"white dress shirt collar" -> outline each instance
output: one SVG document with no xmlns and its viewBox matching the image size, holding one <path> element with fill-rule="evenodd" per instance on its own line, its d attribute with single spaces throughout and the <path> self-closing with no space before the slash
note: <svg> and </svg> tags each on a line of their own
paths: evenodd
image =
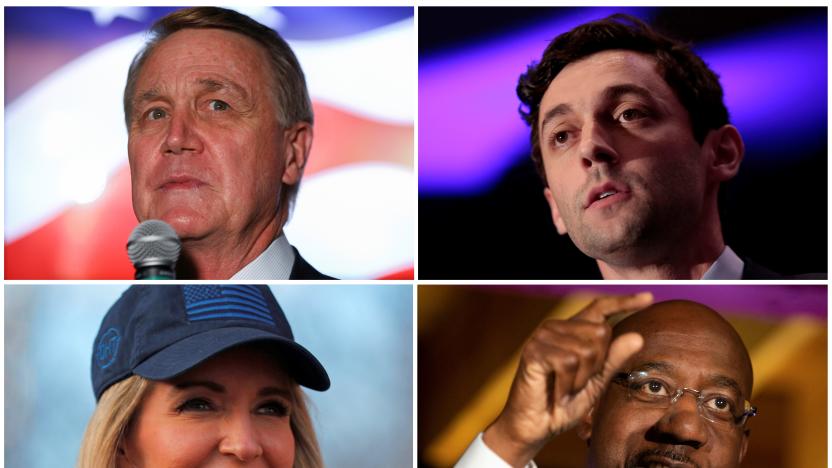
<svg viewBox="0 0 832 468">
<path fill-rule="evenodd" d="M 268 248 L 252 261 L 231 277 L 232 280 L 289 280 L 295 259 L 294 251 L 284 234 L 282 234 L 270 244 Z"/>
<path fill-rule="evenodd" d="M 742 275 L 744 267 L 744 262 L 730 247 L 725 246 L 723 252 L 705 273 L 701 279 L 706 280 L 737 280 L 742 279 Z"/>
</svg>

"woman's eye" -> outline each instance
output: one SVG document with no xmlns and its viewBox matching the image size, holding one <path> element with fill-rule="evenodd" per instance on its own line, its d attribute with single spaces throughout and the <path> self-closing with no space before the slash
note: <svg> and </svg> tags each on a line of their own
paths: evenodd
<svg viewBox="0 0 832 468">
<path fill-rule="evenodd" d="M 223 101 L 214 99 L 209 102 L 209 108 L 213 111 L 223 111 L 228 110 L 230 106 L 225 102 Z"/>
<path fill-rule="evenodd" d="M 288 415 L 289 411 L 288 406 L 282 402 L 276 401 L 271 401 L 273 402 L 268 402 L 262 405 L 258 408 L 257 412 L 261 414 L 275 416 L 283 417 Z"/>
<path fill-rule="evenodd" d="M 159 108 L 155 108 L 148 111 L 147 115 L 147 119 L 150 120 L 158 120 L 163 118 L 167 115 L 165 111 Z"/>
<path fill-rule="evenodd" d="M 208 400 L 200 398 L 193 398 L 195 399 L 190 399 L 181 404 L 177 409 L 178 412 L 191 411 L 195 411 L 199 412 L 210 411 L 214 408 L 212 404 Z"/>
</svg>

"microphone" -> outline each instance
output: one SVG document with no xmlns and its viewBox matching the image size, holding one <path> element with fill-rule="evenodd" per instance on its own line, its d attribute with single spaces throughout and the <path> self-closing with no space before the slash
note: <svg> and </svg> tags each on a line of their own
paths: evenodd
<svg viewBox="0 0 832 468">
<path fill-rule="evenodd" d="M 129 237 L 127 245 L 128 256 L 135 268 L 135 280 L 170 280 L 175 279 L 175 266 L 181 250 L 181 243 L 177 235 L 171 226 L 161 220 L 148 220 L 141 223 L 134 229 Z"/>
</svg>

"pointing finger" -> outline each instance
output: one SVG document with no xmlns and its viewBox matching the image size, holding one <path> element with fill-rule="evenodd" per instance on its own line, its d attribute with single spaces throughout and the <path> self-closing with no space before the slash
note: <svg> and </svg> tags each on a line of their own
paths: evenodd
<svg viewBox="0 0 832 468">
<path fill-rule="evenodd" d="M 644 344 L 644 340 L 642 336 L 637 333 L 624 333 L 614 340 L 610 346 L 607 359 L 602 376 L 602 381 L 605 383 L 609 382 L 616 373 L 620 371 L 624 364 L 642 348 Z"/>
<path fill-rule="evenodd" d="M 650 305 L 653 301 L 653 296 L 651 292 L 642 292 L 634 295 L 603 297 L 595 300 L 573 317 L 573 319 L 591 321 L 589 322 L 601 323 L 611 316 L 623 313 L 632 313 Z"/>
</svg>

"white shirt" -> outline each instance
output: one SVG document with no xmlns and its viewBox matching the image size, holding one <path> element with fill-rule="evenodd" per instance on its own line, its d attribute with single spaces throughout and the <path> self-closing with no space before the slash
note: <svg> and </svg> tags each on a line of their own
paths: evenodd
<svg viewBox="0 0 832 468">
<path fill-rule="evenodd" d="M 511 468 L 511 466 L 502 459 L 487 446 L 482 439 L 482 433 L 480 433 L 469 446 L 463 455 L 455 465 L 455 468 Z M 537 465 L 531 460 L 524 468 L 537 468 Z"/>
<path fill-rule="evenodd" d="M 236 280 L 289 280 L 295 259 L 294 251 L 284 233 L 277 237 L 261 254 L 235 274 L 229 279 Z"/>
<path fill-rule="evenodd" d="M 744 263 L 729 246 L 725 246 L 724 250 L 714 263 L 710 266 L 701 279 L 706 280 L 741 280 L 744 267 Z"/>
</svg>

